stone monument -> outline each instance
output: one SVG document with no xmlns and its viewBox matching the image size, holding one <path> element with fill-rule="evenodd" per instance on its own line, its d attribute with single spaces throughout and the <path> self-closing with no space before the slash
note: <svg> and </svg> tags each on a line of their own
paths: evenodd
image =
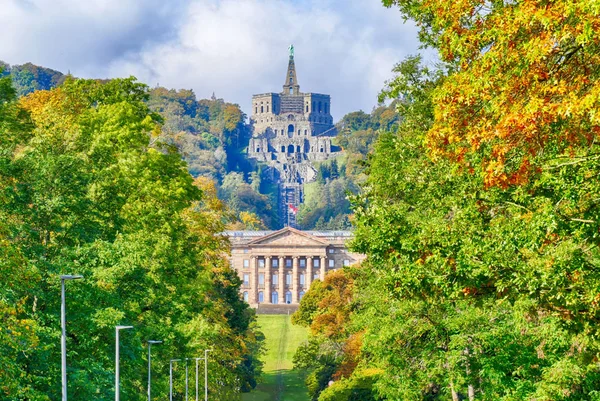
<svg viewBox="0 0 600 401">
<path fill-rule="evenodd" d="M 324 161 L 335 155 L 335 147 L 332 147 L 332 140 L 337 134 L 330 111 L 331 100 L 329 95 L 314 93 L 301 93 L 296 74 L 294 58 L 294 45 L 289 46 L 289 61 L 282 92 L 257 94 L 252 96 L 252 105 L 251 122 L 253 126 L 253 135 L 249 142 L 248 157 L 267 164 L 272 178 L 279 186 L 279 205 L 284 226 L 296 227 L 295 211 L 303 200 L 303 184 L 314 181 L 317 174 L 312 162 Z"/>
</svg>

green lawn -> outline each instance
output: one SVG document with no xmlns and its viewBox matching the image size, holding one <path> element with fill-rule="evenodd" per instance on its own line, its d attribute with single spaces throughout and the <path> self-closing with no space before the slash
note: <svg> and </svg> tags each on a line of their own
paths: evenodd
<svg viewBox="0 0 600 401">
<path fill-rule="evenodd" d="M 303 381 L 302 372 L 292 370 L 292 359 L 297 347 L 307 339 L 307 329 L 292 325 L 288 315 L 258 315 L 258 322 L 265 337 L 267 351 L 263 358 L 264 363 L 263 374 L 261 381 L 255 390 L 242 396 L 242 401 L 309 401 Z"/>
</svg>

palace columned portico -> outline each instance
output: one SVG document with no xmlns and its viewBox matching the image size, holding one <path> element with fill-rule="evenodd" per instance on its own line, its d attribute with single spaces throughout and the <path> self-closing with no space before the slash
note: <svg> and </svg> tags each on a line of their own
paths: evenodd
<svg viewBox="0 0 600 401">
<path fill-rule="evenodd" d="M 352 237 L 348 231 L 310 231 L 306 232 L 287 227 L 278 231 L 246 231 L 226 232 L 232 244 L 232 253 L 231 260 L 232 266 L 238 273 L 242 281 L 242 295 L 245 301 L 254 306 L 261 304 L 297 304 L 310 287 L 313 280 L 324 278 L 328 271 L 352 264 L 362 259 L 362 255 L 352 254 L 346 250 L 345 242 Z"/>
</svg>

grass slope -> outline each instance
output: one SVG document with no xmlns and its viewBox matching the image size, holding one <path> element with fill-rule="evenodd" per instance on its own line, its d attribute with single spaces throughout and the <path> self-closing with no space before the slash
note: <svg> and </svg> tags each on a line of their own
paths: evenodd
<svg viewBox="0 0 600 401">
<path fill-rule="evenodd" d="M 292 369 L 292 359 L 297 347 L 307 339 L 307 329 L 292 325 L 288 315 L 258 315 L 258 322 L 265 337 L 267 352 L 263 357 L 264 365 L 262 380 L 255 390 L 242 396 L 242 401 L 308 401 L 309 399 L 303 380 L 302 373 Z"/>
</svg>

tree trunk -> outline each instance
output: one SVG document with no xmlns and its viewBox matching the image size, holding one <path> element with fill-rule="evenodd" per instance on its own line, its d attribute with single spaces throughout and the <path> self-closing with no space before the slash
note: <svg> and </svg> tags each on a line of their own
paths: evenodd
<svg viewBox="0 0 600 401">
<path fill-rule="evenodd" d="M 460 401 L 458 394 L 455 390 L 453 382 L 450 382 L 450 386 L 452 397 L 452 401 Z"/>
</svg>

